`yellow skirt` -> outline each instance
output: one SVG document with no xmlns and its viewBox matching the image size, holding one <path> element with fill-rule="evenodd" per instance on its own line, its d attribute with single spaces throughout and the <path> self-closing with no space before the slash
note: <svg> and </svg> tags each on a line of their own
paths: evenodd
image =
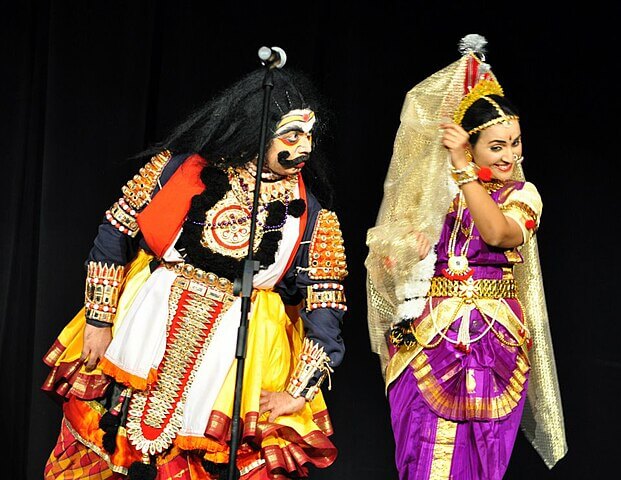
<svg viewBox="0 0 621 480">
<path fill-rule="evenodd" d="M 269 411 L 259 416 L 259 401 L 261 389 L 272 391 L 283 391 L 297 362 L 303 339 L 303 324 L 295 309 L 288 309 L 294 316 L 289 315 L 279 295 L 273 291 L 259 290 L 253 296 L 252 313 L 250 317 L 240 416 L 243 421 L 243 443 L 247 445 L 261 445 L 261 455 L 256 458 L 265 461 L 269 472 L 294 472 L 298 475 L 305 475 L 304 464 L 311 463 L 317 467 L 328 467 L 336 458 L 336 449 L 327 437 L 333 433 L 332 426 L 321 391 L 297 413 L 278 417 L 273 423 L 267 422 Z M 236 376 L 236 362 L 234 362 L 214 406 L 206 435 L 222 443 L 226 437 L 232 414 Z M 228 462 L 228 449 L 221 451 L 207 449 L 206 458 L 216 463 Z M 174 443 L 188 449 L 194 447 L 191 443 L 185 446 L 182 441 Z"/>
<path fill-rule="evenodd" d="M 303 324 L 298 313 L 299 307 L 286 307 L 278 294 L 270 290 L 254 291 L 249 324 L 241 403 L 242 439 L 237 458 L 239 467 L 243 473 L 263 464 L 271 475 L 307 476 L 306 463 L 321 468 L 331 465 L 336 458 L 337 450 L 328 437 L 333 433 L 331 421 L 321 392 L 298 413 L 278 417 L 274 422 L 268 422 L 269 411 L 259 416 L 260 390 L 283 391 L 297 362 L 304 334 Z M 103 396 L 112 379 L 99 369 L 87 372 L 81 362 L 82 334 L 85 323 L 84 310 L 81 310 L 63 330 L 44 359 L 52 370 L 42 388 L 72 400 L 65 406 L 65 419 L 70 425 L 77 439 L 102 456 L 114 471 L 124 473 L 131 463 L 140 456 L 127 439 L 125 428 L 121 427 L 116 439 L 117 447 L 114 455 L 105 454 L 97 419 L 105 413 L 97 402 L 87 402 Z M 224 465 L 229 459 L 230 429 L 234 397 L 237 366 L 234 360 L 215 402 L 204 437 L 178 436 L 174 441 L 173 447 L 156 458 L 158 465 L 168 464 L 180 455 L 202 460 Z M 142 251 L 128 268 L 117 315 L 123 315 L 150 274 L 149 263 L 153 257 Z"/>
<path fill-rule="evenodd" d="M 42 360 L 52 369 L 41 388 L 55 396 L 66 398 L 73 396 L 82 399 L 95 399 L 103 396 L 110 380 L 98 367 L 88 372 L 80 359 L 83 346 L 83 333 L 85 325 L 85 310 L 83 307 L 63 329 Z M 151 274 L 149 264 L 154 256 L 140 250 L 138 255 L 126 269 L 126 274 L 121 288 L 122 294 L 119 300 L 117 316 L 122 316 L 127 312 L 140 288 L 144 284 Z M 114 335 L 114 326 L 111 331 Z"/>
</svg>

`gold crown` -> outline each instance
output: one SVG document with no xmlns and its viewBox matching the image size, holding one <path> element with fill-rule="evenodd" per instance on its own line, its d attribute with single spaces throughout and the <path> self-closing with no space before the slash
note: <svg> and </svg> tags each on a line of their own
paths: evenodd
<svg viewBox="0 0 621 480">
<path fill-rule="evenodd" d="M 460 126 L 465 113 L 472 104 L 479 99 L 491 94 L 495 94 L 500 96 L 504 96 L 503 90 L 500 84 L 493 78 L 486 78 L 479 81 L 462 99 L 454 115 L 454 122 Z"/>
</svg>

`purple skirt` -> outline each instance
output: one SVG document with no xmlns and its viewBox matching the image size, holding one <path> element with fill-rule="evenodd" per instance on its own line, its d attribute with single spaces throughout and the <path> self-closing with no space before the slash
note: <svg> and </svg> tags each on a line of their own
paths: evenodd
<svg viewBox="0 0 621 480">
<path fill-rule="evenodd" d="M 518 349 L 501 344 L 493 334 L 489 334 L 473 345 L 470 353 L 461 352 L 452 343 L 445 341 L 433 349 L 424 349 L 389 387 L 388 396 L 391 412 L 391 421 L 396 445 L 395 458 L 400 480 L 450 479 L 455 480 L 501 480 L 507 468 L 520 422 L 528 384 L 528 366 L 524 354 Z"/>
</svg>

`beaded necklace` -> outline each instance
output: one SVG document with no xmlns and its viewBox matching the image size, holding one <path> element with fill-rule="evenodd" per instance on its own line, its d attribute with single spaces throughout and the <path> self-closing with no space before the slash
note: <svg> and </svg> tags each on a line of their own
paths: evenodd
<svg viewBox="0 0 621 480">
<path fill-rule="evenodd" d="M 230 167 L 227 172 L 233 192 L 241 204 L 250 208 L 252 207 L 253 195 L 255 185 L 255 178 L 251 171 L 244 167 L 240 168 L 234 168 Z M 284 201 L 291 196 L 291 192 L 298 183 L 298 179 L 297 174 L 285 177 L 280 177 L 276 180 L 269 181 L 263 180 L 261 183 L 261 191 L 259 197 L 259 203 L 264 205 L 277 200 Z"/>
<path fill-rule="evenodd" d="M 206 212 L 204 222 L 192 222 L 203 226 L 201 238 L 201 245 L 217 253 L 236 258 L 240 258 L 246 255 L 248 247 L 253 206 L 253 198 L 255 183 L 255 177 L 244 167 L 235 168 L 231 167 L 226 170 L 231 188 L 222 199 Z M 258 249 L 265 233 L 281 231 L 285 225 L 289 212 L 289 205 L 295 196 L 294 192 L 298 182 L 297 174 L 269 182 L 261 182 L 258 208 L 256 213 L 257 227 L 255 234 L 254 251 Z M 278 207 L 277 203 L 281 203 L 284 208 L 278 213 L 276 223 L 270 214 L 272 206 Z"/>
<path fill-rule="evenodd" d="M 447 246 L 448 263 L 447 268 L 441 270 L 444 276 L 452 280 L 464 280 L 472 276 L 473 270 L 469 266 L 467 255 L 469 245 L 471 240 L 475 222 L 471 220 L 469 229 L 466 233 L 466 239 L 458 255 L 456 252 L 457 233 L 461 230 L 463 222 L 463 216 L 465 203 L 462 198 L 462 192 L 460 191 L 457 197 L 458 204 L 456 217 Z"/>
</svg>

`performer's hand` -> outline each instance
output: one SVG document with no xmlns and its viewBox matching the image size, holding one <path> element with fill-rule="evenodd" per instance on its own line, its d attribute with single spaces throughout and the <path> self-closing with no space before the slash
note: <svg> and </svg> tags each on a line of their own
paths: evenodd
<svg viewBox="0 0 621 480">
<path fill-rule="evenodd" d="M 93 370 L 97 365 L 111 342 L 112 338 L 111 328 L 100 328 L 86 324 L 84 332 L 84 338 L 81 359 L 85 364 L 86 370 Z"/>
<path fill-rule="evenodd" d="M 287 392 L 273 392 L 265 390 L 261 390 L 260 403 L 260 414 L 270 411 L 268 421 L 273 422 L 277 417 L 298 412 L 302 410 L 306 402 L 306 400 L 302 397 L 295 398 Z"/>
<path fill-rule="evenodd" d="M 413 234 L 417 242 L 417 250 L 420 260 L 423 260 L 428 254 L 431 248 L 431 246 L 428 237 L 424 233 L 420 232 L 416 232 Z"/>
<path fill-rule="evenodd" d="M 466 167 L 469 161 L 465 154 L 466 149 L 469 145 L 469 135 L 462 127 L 454 123 L 443 123 L 439 126 L 443 130 L 442 143 L 449 151 L 452 163 L 455 168 L 460 169 Z"/>
</svg>

